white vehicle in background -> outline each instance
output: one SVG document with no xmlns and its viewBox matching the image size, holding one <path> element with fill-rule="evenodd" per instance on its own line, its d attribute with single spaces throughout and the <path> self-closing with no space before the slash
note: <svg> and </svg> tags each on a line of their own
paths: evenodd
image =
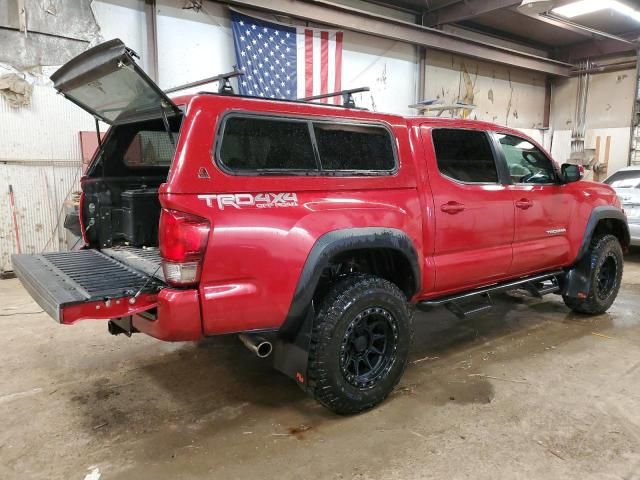
<svg viewBox="0 0 640 480">
<path fill-rule="evenodd" d="M 627 215 L 631 239 L 631 245 L 640 246 L 640 166 L 633 166 L 620 169 L 605 180 L 604 183 L 609 185 L 616 190 L 622 204 L 624 210 Z"/>
</svg>

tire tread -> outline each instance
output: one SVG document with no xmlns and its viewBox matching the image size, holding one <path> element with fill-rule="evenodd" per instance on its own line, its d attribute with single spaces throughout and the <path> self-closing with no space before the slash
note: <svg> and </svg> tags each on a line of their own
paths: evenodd
<svg viewBox="0 0 640 480">
<path fill-rule="evenodd" d="M 354 302 L 359 298 L 371 291 L 383 289 L 389 294 L 402 302 L 409 321 L 410 345 L 413 339 L 412 312 L 408 305 L 404 293 L 394 284 L 384 279 L 372 275 L 362 274 L 355 274 L 341 279 L 332 286 L 323 300 L 314 323 L 310 346 L 308 376 L 311 395 L 320 403 L 334 412 L 345 415 L 358 413 L 370 409 L 385 399 L 401 377 L 407 362 L 405 357 L 401 368 L 390 389 L 380 398 L 369 400 L 346 398 L 345 391 L 335 387 L 329 380 L 331 373 L 326 361 L 326 356 L 334 337 L 334 333 L 343 315 Z"/>
</svg>

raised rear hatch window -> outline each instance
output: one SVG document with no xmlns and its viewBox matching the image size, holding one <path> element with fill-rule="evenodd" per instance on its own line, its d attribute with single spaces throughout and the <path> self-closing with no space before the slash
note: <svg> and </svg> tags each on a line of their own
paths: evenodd
<svg viewBox="0 0 640 480">
<path fill-rule="evenodd" d="M 70 100 L 94 116 L 111 125 L 119 125 L 182 114 L 180 110 L 172 101 L 140 67 L 135 61 L 136 54 L 119 39 L 113 39 L 89 49 L 68 62 L 51 75 L 51 79 L 54 83 L 54 88 Z"/>
</svg>

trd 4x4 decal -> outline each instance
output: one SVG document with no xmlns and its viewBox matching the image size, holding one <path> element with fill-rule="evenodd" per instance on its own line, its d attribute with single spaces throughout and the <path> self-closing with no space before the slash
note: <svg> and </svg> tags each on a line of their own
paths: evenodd
<svg viewBox="0 0 640 480">
<path fill-rule="evenodd" d="M 294 207 L 298 205 L 298 202 L 296 193 L 262 193 L 258 194 L 239 193 L 235 194 L 198 195 L 198 199 L 204 200 L 209 207 L 214 206 L 214 202 L 221 211 L 228 207 L 232 207 L 239 209 L 244 207 L 267 208 Z"/>
</svg>

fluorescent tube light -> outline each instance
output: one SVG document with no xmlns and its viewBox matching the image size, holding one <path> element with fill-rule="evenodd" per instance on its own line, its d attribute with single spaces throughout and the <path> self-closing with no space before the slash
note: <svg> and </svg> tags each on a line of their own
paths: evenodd
<svg viewBox="0 0 640 480">
<path fill-rule="evenodd" d="M 611 8 L 612 1 L 604 0 L 578 0 L 578 1 L 559 7 L 553 9 L 552 12 L 559 15 L 569 18 L 574 18 L 574 17 L 591 13 L 608 8 Z"/>
<path fill-rule="evenodd" d="M 610 9 L 627 16 L 639 22 L 640 22 L 640 11 L 636 10 L 631 7 L 616 0 L 578 0 L 578 1 L 559 7 L 553 9 L 552 12 L 567 18 L 572 18 L 603 10 Z"/>
</svg>

